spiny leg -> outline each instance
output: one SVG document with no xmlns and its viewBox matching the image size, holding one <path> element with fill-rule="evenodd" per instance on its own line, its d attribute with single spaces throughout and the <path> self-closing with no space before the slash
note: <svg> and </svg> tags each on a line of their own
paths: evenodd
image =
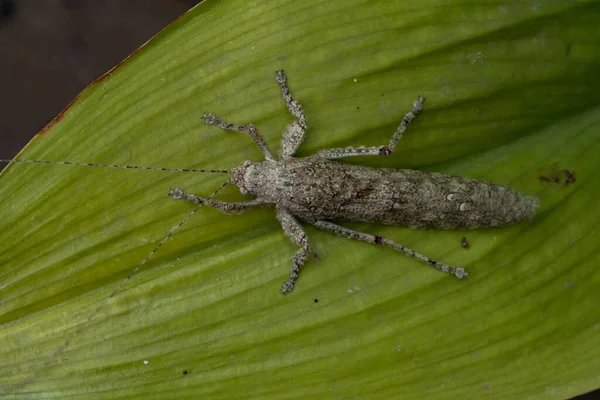
<svg viewBox="0 0 600 400">
<path fill-rule="evenodd" d="M 322 150 L 317 153 L 320 156 L 327 159 L 334 159 L 355 156 L 377 155 L 384 156 L 391 154 L 400 139 L 411 121 L 416 118 L 417 114 L 423 109 L 424 97 L 419 95 L 413 103 L 412 110 L 405 114 L 400 124 L 389 142 L 388 146 L 356 148 L 351 147 L 345 148 L 335 148 Z"/>
<path fill-rule="evenodd" d="M 222 129 L 232 131 L 243 133 L 247 133 L 251 136 L 263 153 L 266 160 L 274 160 L 274 158 L 271 154 L 268 148 L 267 144 L 265 140 L 259 132 L 254 125 L 250 124 L 241 125 L 231 124 L 225 122 L 210 113 L 203 113 L 201 117 L 207 125 L 216 125 Z"/>
<path fill-rule="evenodd" d="M 283 284 L 280 292 L 285 295 L 293 290 L 295 282 L 298 278 L 299 271 L 307 260 L 308 256 L 312 256 L 318 260 L 318 255 L 310 248 L 307 236 L 302 227 L 293 216 L 288 211 L 281 207 L 277 207 L 277 217 L 285 234 L 291 239 L 291 241 L 301 247 L 294 256 L 292 267 L 290 274 L 290 279 Z"/>
<path fill-rule="evenodd" d="M 281 70 L 277 70 L 275 80 L 280 84 L 282 96 L 287 107 L 291 114 L 298 118 L 296 122 L 289 124 L 284 132 L 281 144 L 280 155 L 281 158 L 289 158 L 294 154 L 302 142 L 306 131 L 306 119 L 300 104 L 291 97 L 289 89 L 286 83 L 286 74 Z"/>
<path fill-rule="evenodd" d="M 418 260 L 426 263 L 441 271 L 451 273 L 460 279 L 464 277 L 468 277 L 468 273 L 462 268 L 456 268 L 449 265 L 437 262 L 423 255 L 383 237 L 360 232 L 326 221 L 316 221 L 314 224 L 315 227 L 328 231 L 353 239 L 361 240 L 370 243 L 381 245 L 385 245 L 393 248 Z"/>
<path fill-rule="evenodd" d="M 286 83 L 287 78 L 283 70 L 277 70 L 275 80 L 280 85 L 283 98 L 286 105 L 291 114 L 298 118 L 298 122 L 304 127 L 306 127 L 306 120 L 301 105 L 291 97 L 289 89 Z"/>
<path fill-rule="evenodd" d="M 167 193 L 175 200 L 185 200 L 191 202 L 210 206 L 221 210 L 227 213 L 238 212 L 257 206 L 267 204 L 262 201 L 257 199 L 243 202 L 224 202 L 207 198 L 203 198 L 183 192 L 179 187 L 171 190 Z"/>
</svg>

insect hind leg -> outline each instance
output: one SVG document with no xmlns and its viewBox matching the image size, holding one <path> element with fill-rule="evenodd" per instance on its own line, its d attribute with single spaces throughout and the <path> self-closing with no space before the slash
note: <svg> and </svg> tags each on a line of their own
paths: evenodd
<svg viewBox="0 0 600 400">
<path fill-rule="evenodd" d="M 328 221 L 319 220 L 314 223 L 314 226 L 320 229 L 335 233 L 338 235 L 367 242 L 372 244 L 385 245 L 410 256 L 431 266 L 443 272 L 451 273 L 460 279 L 464 277 L 468 277 L 468 273 L 462 268 L 458 268 L 432 260 L 428 257 L 423 255 L 381 236 L 377 236 L 353 230 Z"/>
<path fill-rule="evenodd" d="M 417 114 L 423 109 L 424 97 L 419 95 L 413 103 L 412 109 L 404 115 L 400 124 L 396 130 L 387 146 L 375 147 L 369 147 L 355 148 L 351 147 L 345 148 L 335 148 L 322 150 L 317 153 L 320 156 L 327 159 L 334 159 L 355 156 L 363 156 L 372 155 L 385 156 L 392 153 L 403 134 L 406 130 L 409 123 L 416 118 Z"/>
</svg>

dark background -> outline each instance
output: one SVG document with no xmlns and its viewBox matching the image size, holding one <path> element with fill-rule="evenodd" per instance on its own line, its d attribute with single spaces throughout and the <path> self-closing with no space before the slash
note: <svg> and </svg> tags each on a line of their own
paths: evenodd
<svg viewBox="0 0 600 400">
<path fill-rule="evenodd" d="M 28 141 L 70 103 L 72 99 L 91 82 L 121 61 L 164 27 L 201 1 L 199 0 L 0 0 L 0 159 L 12 159 Z"/>
<path fill-rule="evenodd" d="M 0 0 L 0 159 L 12 159 L 28 141 L 70 103 L 72 99 L 92 81 L 116 65 L 151 37 L 201 0 Z M 575 398 L 579 400 L 600 399 L 600 390 Z"/>
</svg>

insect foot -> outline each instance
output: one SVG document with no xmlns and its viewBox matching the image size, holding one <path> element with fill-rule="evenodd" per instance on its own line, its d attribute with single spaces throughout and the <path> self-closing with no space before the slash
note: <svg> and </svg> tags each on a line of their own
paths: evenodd
<svg viewBox="0 0 600 400">
<path fill-rule="evenodd" d="M 203 113 L 201 116 L 201 117 L 205 122 L 208 125 L 218 125 L 221 121 L 212 114 L 210 113 Z"/>
<path fill-rule="evenodd" d="M 286 83 L 286 76 L 283 71 L 284 70 L 277 70 L 276 73 L 275 81 L 280 84 L 282 85 Z"/>
<path fill-rule="evenodd" d="M 169 190 L 168 195 L 171 196 L 172 196 L 172 198 L 177 200 L 183 198 L 184 193 L 180 188 L 177 188 Z"/>
</svg>

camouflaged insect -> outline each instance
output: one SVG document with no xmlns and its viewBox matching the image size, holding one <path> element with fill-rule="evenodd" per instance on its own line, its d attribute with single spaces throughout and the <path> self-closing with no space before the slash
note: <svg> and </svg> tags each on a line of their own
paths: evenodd
<svg viewBox="0 0 600 400">
<path fill-rule="evenodd" d="M 356 231 L 336 224 L 330 221 L 361 221 L 415 228 L 444 229 L 469 229 L 507 225 L 533 216 L 539 205 L 538 198 L 523 195 L 507 186 L 444 174 L 405 169 L 373 168 L 342 163 L 331 160 L 345 157 L 370 155 L 385 156 L 391 154 L 408 125 L 423 107 L 424 98 L 420 96 L 414 101 L 412 110 L 405 115 L 388 145 L 380 147 L 325 149 L 305 158 L 293 158 L 294 153 L 302 142 L 307 128 L 306 119 L 300 104 L 291 97 L 283 71 L 277 71 L 275 79 L 279 85 L 287 108 L 298 119 L 285 128 L 278 159 L 271 154 L 264 139 L 252 124 L 242 125 L 229 124 L 210 114 L 203 114 L 202 118 L 210 125 L 216 125 L 222 129 L 250 134 L 264 155 L 266 161 L 258 162 L 246 161 L 240 166 L 229 171 L 232 177 L 231 182 L 238 186 L 242 193 L 257 196 L 254 200 L 243 202 L 222 202 L 185 193 L 179 188 L 169 191 L 172 197 L 215 207 L 226 212 L 245 210 L 252 207 L 269 204 L 275 205 L 278 218 L 285 234 L 300 248 L 294 256 L 290 277 L 282 286 L 281 293 L 285 294 L 293 290 L 299 271 L 310 256 L 318 257 L 311 247 L 307 236 L 297 218 L 318 228 L 344 236 L 380 245 L 386 245 L 459 278 L 469 276 L 465 270 L 435 261 L 386 238 Z"/>
<path fill-rule="evenodd" d="M 216 125 L 222 129 L 250 134 L 264 155 L 266 161 L 258 162 L 247 161 L 232 170 L 184 169 L 85 163 L 66 161 L 22 160 L 0 160 L 0 162 L 14 162 L 186 172 L 228 173 L 232 178 L 209 196 L 204 198 L 189 194 L 178 188 L 168 191 L 171 197 L 214 207 L 226 212 L 242 211 L 257 206 L 273 204 L 284 232 L 300 248 L 294 256 L 289 280 L 282 285 L 281 293 L 285 294 L 292 291 L 300 270 L 309 257 L 318 258 L 297 218 L 318 228 L 346 237 L 380 245 L 386 245 L 459 278 L 468 276 L 466 270 L 435 261 L 386 238 L 356 231 L 336 224 L 331 221 L 362 221 L 414 228 L 437 229 L 469 229 L 507 225 L 533 216 L 539 205 L 538 198 L 521 194 L 507 186 L 438 173 L 404 169 L 372 168 L 331 161 L 344 157 L 373 155 L 384 156 L 391 154 L 409 124 L 423 108 L 424 97 L 420 96 L 414 101 L 412 110 L 405 115 L 387 146 L 354 148 L 337 148 L 322 150 L 311 156 L 300 158 L 292 157 L 303 140 L 307 128 L 306 119 L 301 106 L 291 97 L 283 71 L 277 71 L 275 79 L 279 85 L 287 109 L 298 119 L 285 128 L 278 159 L 271 154 L 264 139 L 252 124 L 242 125 L 229 124 L 210 114 L 201 115 L 207 125 Z M 224 202 L 213 200 L 212 196 L 229 183 L 237 185 L 242 193 L 257 196 L 254 200 L 242 202 Z M 167 235 L 135 269 L 132 275 L 196 212 L 198 207 Z"/>
</svg>

